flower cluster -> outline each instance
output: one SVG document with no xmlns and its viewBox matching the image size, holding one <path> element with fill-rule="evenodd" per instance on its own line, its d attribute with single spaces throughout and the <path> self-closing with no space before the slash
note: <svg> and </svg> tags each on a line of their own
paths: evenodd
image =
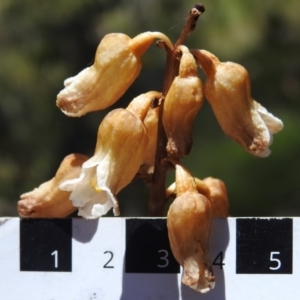
<svg viewBox="0 0 300 300">
<path fill-rule="evenodd" d="M 160 194 L 164 206 L 167 198 L 174 197 L 168 212 L 167 223 L 170 243 L 172 251 L 176 259 L 183 267 L 182 282 L 199 292 L 206 292 L 214 287 L 215 279 L 209 257 L 209 242 L 210 230 L 213 217 L 228 217 L 229 209 L 226 188 L 223 181 L 209 177 L 202 180 L 193 177 L 179 161 L 190 153 L 192 146 L 192 134 L 194 121 L 205 100 L 209 102 L 218 121 L 225 134 L 243 147 L 249 153 L 258 157 L 269 156 L 273 135 L 283 128 L 283 123 L 252 98 L 248 71 L 239 64 L 228 62 L 220 62 L 216 56 L 205 50 L 190 49 L 183 44 L 186 37 L 195 27 L 198 18 L 204 11 L 203 5 L 196 5 L 191 11 L 185 27 L 177 42 L 173 45 L 167 36 L 159 32 L 145 32 L 131 39 L 127 35 L 120 33 L 107 34 L 101 41 L 98 47 L 93 65 L 85 69 L 75 76 L 65 80 L 64 84 L 65 88 L 58 94 L 56 104 L 67 116 L 80 117 L 90 112 L 107 108 L 116 102 L 126 91 L 140 73 L 142 65 L 141 58 L 156 38 L 158 47 L 166 50 L 167 57 L 163 91 L 149 91 L 133 99 L 126 108 L 114 109 L 105 116 L 99 127 L 94 155 L 90 159 L 80 156 L 80 170 L 77 164 L 64 164 L 63 172 L 59 171 L 53 180 L 40 186 L 32 192 L 22 195 L 19 204 L 19 212 L 21 216 L 50 217 L 56 215 L 41 209 L 51 203 L 55 207 L 61 204 L 61 212 L 57 211 L 57 216 L 64 216 L 78 207 L 78 214 L 87 219 L 99 218 L 112 209 L 117 217 L 120 213 L 117 194 L 137 176 L 142 177 L 151 189 L 155 189 L 154 175 L 163 168 L 175 169 L 175 182 Z M 198 69 L 202 70 L 206 78 L 203 84 L 198 75 Z M 40 214 L 37 207 L 41 207 Z M 73 175 L 60 175 L 69 173 Z M 73 172 L 75 166 L 77 171 Z"/>
</svg>

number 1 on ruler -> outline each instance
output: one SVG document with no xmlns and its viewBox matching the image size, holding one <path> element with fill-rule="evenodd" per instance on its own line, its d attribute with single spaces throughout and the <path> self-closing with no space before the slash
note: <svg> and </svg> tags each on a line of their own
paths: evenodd
<svg viewBox="0 0 300 300">
<path fill-rule="evenodd" d="M 57 268 L 58 268 L 58 251 L 56 250 L 50 254 L 53 256 L 54 256 L 54 267 Z"/>
</svg>

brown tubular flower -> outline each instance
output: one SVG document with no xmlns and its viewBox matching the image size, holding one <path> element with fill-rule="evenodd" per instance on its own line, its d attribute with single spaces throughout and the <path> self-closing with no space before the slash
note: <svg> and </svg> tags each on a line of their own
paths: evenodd
<svg viewBox="0 0 300 300">
<path fill-rule="evenodd" d="M 153 96 L 161 93 L 151 92 L 148 94 L 144 94 L 132 100 L 132 101 L 126 109 L 116 109 L 108 113 L 103 120 L 99 127 L 95 152 L 93 157 L 92 157 L 82 165 L 82 171 L 78 178 L 67 180 L 60 185 L 61 190 L 71 191 L 70 199 L 73 203 L 73 205 L 79 208 L 79 215 L 87 219 L 91 219 L 98 218 L 104 215 L 112 208 L 116 216 L 120 214 L 118 202 L 116 196 L 120 190 L 130 183 L 138 171 L 147 148 L 149 137 L 143 122 L 149 108 Z"/>
<path fill-rule="evenodd" d="M 141 69 L 141 57 L 145 51 L 149 48 L 155 38 L 162 39 L 166 45 L 171 48 L 173 47 L 169 39 L 163 34 L 159 32 L 145 32 L 132 39 L 126 35 L 121 33 L 114 33 L 106 35 L 101 41 L 98 47 L 93 65 L 83 70 L 76 76 L 66 79 L 64 83 L 65 88 L 58 94 L 56 104 L 67 116 L 78 117 L 82 116 L 89 112 L 105 109 L 115 103 L 125 92 L 139 74 Z"/>
<path fill-rule="evenodd" d="M 21 200 L 18 201 L 18 212 L 21 217 L 32 218 L 60 218 L 65 217 L 74 212 L 77 208 L 73 206 L 71 201 L 69 199 L 70 194 L 71 193 L 59 190 L 59 185 L 62 181 L 76 177 L 80 175 L 82 165 L 88 158 L 87 156 L 80 154 L 70 154 L 64 158 L 57 171 L 54 178 L 42 184 L 37 188 L 30 192 L 21 195 Z"/>
<path fill-rule="evenodd" d="M 197 74 L 197 65 L 193 56 L 185 46 L 179 46 L 178 48 L 182 53 L 179 69 L 179 75 L 174 79 L 165 99 L 164 103 L 163 120 L 163 125 L 168 139 L 167 148 L 168 156 L 177 158 L 181 158 L 189 154 L 192 146 L 192 129 L 195 117 L 203 104 L 203 98 L 202 83 Z"/>
<path fill-rule="evenodd" d="M 195 181 L 189 172 L 182 166 L 177 163 L 175 166 L 176 170 L 176 191 L 177 197 L 171 205 L 168 212 L 167 219 L 168 232 L 171 249 L 174 256 L 178 262 L 183 268 L 182 282 L 198 292 L 204 293 L 215 287 L 215 281 L 209 255 L 209 240 L 211 228 L 212 216 L 212 210 L 210 202 L 208 198 L 202 194 L 198 193 Z"/>
<path fill-rule="evenodd" d="M 207 77 L 204 87 L 205 96 L 211 105 L 215 115 L 225 134 L 229 136 L 247 150 L 251 154 L 258 157 L 267 157 L 270 153 L 269 147 L 272 142 L 272 135 L 280 131 L 283 127 L 282 121 L 274 116 L 258 103 L 254 101 L 251 95 L 250 81 L 248 73 L 246 69 L 238 64 L 230 62 L 220 62 L 218 58 L 211 53 L 205 50 L 191 50 L 191 53 L 195 56 Z"/>
</svg>

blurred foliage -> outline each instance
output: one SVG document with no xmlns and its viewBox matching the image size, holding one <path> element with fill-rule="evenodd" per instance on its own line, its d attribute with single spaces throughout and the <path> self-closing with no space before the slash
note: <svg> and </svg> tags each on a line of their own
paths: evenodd
<svg viewBox="0 0 300 300">
<path fill-rule="evenodd" d="M 100 0 L 67 0 L 41 1 L 1 0 L 0 5 L 0 123 L 0 215 L 16 215 L 16 204 L 21 193 L 31 190 L 54 175 L 61 160 L 69 153 L 76 152 L 93 155 L 98 125 L 108 110 L 92 113 L 80 118 L 67 118 L 55 105 L 56 95 L 63 87 L 63 81 L 91 64 L 98 44 L 104 35 L 111 32 L 121 32 L 134 36 L 141 32 L 151 30 L 165 32 L 174 42 L 178 36 L 190 9 L 196 2 L 175 0 L 116 1 Z M 207 10 L 200 18 L 196 28 L 186 42 L 187 46 L 210 50 L 224 61 L 228 60 L 240 63 L 248 69 L 252 82 L 252 96 L 285 123 L 285 129 L 275 136 L 271 157 L 264 159 L 254 158 L 223 134 L 208 104 L 199 113 L 194 130 L 194 146 L 190 155 L 183 162 L 197 178 L 211 176 L 221 178 L 227 184 L 232 216 L 300 215 L 299 155 L 300 139 L 299 131 L 300 85 L 300 20 L 298 15 L 300 4 L 298 0 L 276 0 L 270 1 L 248 0 L 212 0 L 203 3 Z M 140 76 L 124 96 L 113 107 L 125 107 L 134 96 L 150 90 L 161 90 L 164 66 L 165 53 L 153 45 L 143 58 L 143 68 Z M 147 211 L 147 189 L 141 181 L 136 181 L 119 193 L 122 215 L 145 215 Z M 169 174 L 169 182 L 173 181 L 173 174 Z"/>
</svg>

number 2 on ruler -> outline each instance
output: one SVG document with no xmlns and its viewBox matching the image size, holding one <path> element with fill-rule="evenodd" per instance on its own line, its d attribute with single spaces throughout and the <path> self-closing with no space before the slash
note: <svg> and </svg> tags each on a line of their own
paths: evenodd
<svg viewBox="0 0 300 300">
<path fill-rule="evenodd" d="M 52 256 L 54 256 L 54 267 L 57 268 L 58 268 L 58 251 L 56 250 L 52 252 L 51 255 Z"/>
<path fill-rule="evenodd" d="M 104 254 L 110 254 L 110 258 L 103 267 L 104 268 L 113 268 L 115 267 L 108 264 L 111 262 L 113 258 L 113 252 L 109 251 L 105 251 Z"/>
</svg>

